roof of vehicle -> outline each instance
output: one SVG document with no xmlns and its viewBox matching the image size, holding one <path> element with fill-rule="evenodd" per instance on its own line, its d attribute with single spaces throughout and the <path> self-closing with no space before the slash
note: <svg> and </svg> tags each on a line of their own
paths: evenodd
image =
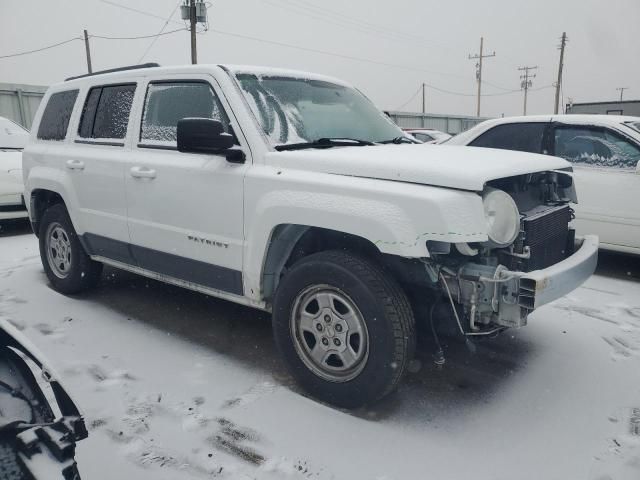
<svg viewBox="0 0 640 480">
<path fill-rule="evenodd" d="M 142 66 L 135 66 L 109 70 L 103 73 L 97 72 L 95 74 L 72 77 L 51 87 L 52 90 L 60 90 L 88 83 L 92 84 L 126 80 L 133 78 L 150 75 L 159 76 L 180 73 L 210 73 L 221 68 L 235 74 L 240 73 L 247 73 L 259 76 L 281 76 L 304 79 L 319 80 L 350 87 L 349 83 L 334 77 L 308 72 L 289 69 L 260 66 L 225 64 L 199 64 L 195 65 L 155 66 L 146 67 Z"/>
<path fill-rule="evenodd" d="M 570 114 L 554 115 L 550 114 L 548 115 L 535 115 L 506 117 L 487 120 L 475 126 L 468 130 L 457 135 L 449 140 L 446 144 L 455 145 L 466 145 L 478 136 L 494 126 L 506 124 L 517 123 L 560 122 L 565 124 L 590 125 L 615 127 L 620 125 L 625 122 L 640 122 L 640 117 L 617 115 L 577 114 Z"/>
<path fill-rule="evenodd" d="M 482 123 L 495 125 L 505 123 L 547 122 L 552 121 L 559 121 L 569 123 L 583 124 L 583 123 L 612 125 L 632 121 L 640 121 L 640 117 L 617 115 L 580 114 L 560 114 L 556 115 L 541 115 L 519 116 L 507 117 L 488 120 Z"/>
</svg>

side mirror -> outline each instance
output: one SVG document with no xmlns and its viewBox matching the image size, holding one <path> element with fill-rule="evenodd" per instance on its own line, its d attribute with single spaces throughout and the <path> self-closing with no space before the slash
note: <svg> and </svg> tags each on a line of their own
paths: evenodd
<svg viewBox="0 0 640 480">
<path fill-rule="evenodd" d="M 177 145 L 178 151 L 188 153 L 221 153 L 231 148 L 234 144 L 234 140 L 233 136 L 225 132 L 222 123 L 216 120 L 205 118 L 185 118 L 178 121 L 177 128 Z"/>
</svg>

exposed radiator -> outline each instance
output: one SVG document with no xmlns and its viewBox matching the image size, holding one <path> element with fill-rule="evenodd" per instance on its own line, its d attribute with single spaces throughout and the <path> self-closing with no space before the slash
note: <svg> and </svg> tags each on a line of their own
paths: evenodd
<svg viewBox="0 0 640 480">
<path fill-rule="evenodd" d="M 527 272 L 545 268 L 564 260 L 571 252 L 567 251 L 571 234 L 568 225 L 572 217 L 572 211 L 569 205 L 560 206 L 542 206 L 525 213 L 521 223 L 521 231 L 514 244 L 514 251 L 523 252 L 525 247 L 529 247 L 530 259 L 521 259 L 514 257 L 507 259 L 508 268 Z"/>
</svg>

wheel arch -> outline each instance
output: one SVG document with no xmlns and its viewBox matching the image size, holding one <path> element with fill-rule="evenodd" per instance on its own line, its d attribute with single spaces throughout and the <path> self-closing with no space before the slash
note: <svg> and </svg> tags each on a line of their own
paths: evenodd
<svg viewBox="0 0 640 480">
<path fill-rule="evenodd" d="M 30 200 L 30 206 L 29 210 L 30 216 L 30 220 L 34 234 L 37 236 L 39 235 L 40 222 L 45 211 L 52 206 L 58 204 L 63 204 L 66 209 L 66 204 L 62 196 L 58 193 L 54 191 L 42 188 L 37 188 L 31 191 Z"/>
<path fill-rule="evenodd" d="M 375 258 L 383 255 L 378 247 L 371 241 L 363 237 L 340 231 L 314 226 L 294 224 L 280 224 L 273 228 L 268 243 L 260 279 L 262 296 L 265 300 L 270 301 L 273 297 L 281 277 L 287 269 L 297 261 L 309 255 L 322 251 L 340 249 L 349 250 L 368 257 Z"/>
</svg>

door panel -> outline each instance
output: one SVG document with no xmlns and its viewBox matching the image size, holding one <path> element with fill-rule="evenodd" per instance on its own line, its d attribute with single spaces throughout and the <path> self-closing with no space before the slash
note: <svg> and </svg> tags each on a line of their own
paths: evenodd
<svg viewBox="0 0 640 480">
<path fill-rule="evenodd" d="M 228 127 L 228 118 L 210 83 L 191 78 L 165 82 L 150 82 L 143 108 L 139 143 L 131 153 L 125 175 L 129 229 L 134 257 L 140 267 L 187 281 L 242 295 L 243 213 L 243 190 L 244 176 L 249 164 L 232 164 L 222 155 L 182 153 L 175 149 L 175 128 L 179 119 L 189 117 L 216 118 Z"/>
<path fill-rule="evenodd" d="M 600 127 L 558 125 L 554 127 L 554 153 L 573 163 L 575 181 L 578 198 L 575 224 L 578 234 L 594 233 L 598 235 L 602 244 L 609 245 L 640 248 L 640 176 L 635 169 L 640 157 L 640 146 L 614 131 Z"/>
<path fill-rule="evenodd" d="M 130 239 L 127 222 L 124 173 L 128 155 L 125 143 L 130 117 L 130 112 L 136 90 L 136 82 L 131 82 L 123 85 L 100 85 L 91 88 L 82 99 L 83 107 L 74 147 L 68 150 L 68 154 L 65 159 L 65 167 L 72 179 L 79 206 L 77 212 L 84 235 L 85 243 L 94 255 L 101 255 L 121 261 L 132 260 L 125 250 L 109 248 L 110 242 L 89 241 L 90 236 L 128 243 Z"/>
<path fill-rule="evenodd" d="M 123 147 L 79 144 L 68 150 L 66 166 L 73 183 L 73 189 L 77 196 L 78 204 L 77 213 L 84 232 L 102 236 L 129 243 L 129 233 L 127 225 L 124 172 L 126 157 Z"/>
</svg>

